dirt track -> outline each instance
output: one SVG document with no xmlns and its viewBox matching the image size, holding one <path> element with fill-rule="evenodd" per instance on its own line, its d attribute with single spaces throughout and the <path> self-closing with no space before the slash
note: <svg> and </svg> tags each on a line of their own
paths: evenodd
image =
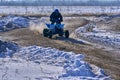
<svg viewBox="0 0 120 80">
<path fill-rule="evenodd" d="M 94 46 L 87 44 L 83 44 L 80 42 L 72 38 L 68 39 L 56 37 L 53 37 L 53 39 L 50 39 L 43 37 L 43 35 L 37 32 L 34 32 L 27 28 L 23 28 L 25 29 L 19 29 L 6 32 L 0 33 L 0 37 L 1 35 L 4 39 L 9 41 L 13 41 L 19 44 L 19 45 L 26 46 L 36 45 L 40 46 L 56 48 L 60 50 L 68 51 L 72 51 L 76 53 L 76 54 L 80 54 L 79 53 L 85 54 L 85 60 L 91 64 L 93 64 L 104 69 L 108 75 L 111 75 L 113 79 L 118 80 L 120 80 L 120 57 L 119 55 L 114 53 L 115 52 L 108 51 L 104 49 L 100 48 L 95 48 Z M 70 27 L 66 29 L 68 29 L 72 32 L 75 28 L 78 28 L 74 26 L 72 28 L 72 26 Z M 79 23 L 78 25 L 83 25 L 83 23 Z"/>
</svg>

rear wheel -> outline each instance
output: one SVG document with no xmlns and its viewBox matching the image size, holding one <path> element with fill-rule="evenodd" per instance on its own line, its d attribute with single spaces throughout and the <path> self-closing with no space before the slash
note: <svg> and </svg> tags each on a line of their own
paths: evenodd
<svg viewBox="0 0 120 80">
<path fill-rule="evenodd" d="M 48 29 L 44 29 L 43 32 L 44 37 L 48 37 L 49 30 Z"/>
<path fill-rule="evenodd" d="M 52 31 L 49 31 L 49 36 L 47 37 L 52 38 Z"/>
<path fill-rule="evenodd" d="M 65 38 L 69 38 L 69 31 L 67 29 L 65 32 Z"/>
<path fill-rule="evenodd" d="M 63 33 L 63 29 L 60 29 L 58 34 L 59 36 L 63 36 L 64 32 Z"/>
</svg>

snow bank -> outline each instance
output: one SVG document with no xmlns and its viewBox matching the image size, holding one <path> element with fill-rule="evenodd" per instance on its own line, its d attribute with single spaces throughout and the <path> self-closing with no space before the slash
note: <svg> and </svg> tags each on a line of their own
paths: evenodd
<svg viewBox="0 0 120 80">
<path fill-rule="evenodd" d="M 11 15 L 9 15 L 5 17 L 1 17 L 0 20 L 0 31 L 6 31 L 11 30 L 17 28 L 24 28 L 29 26 L 29 19 L 28 19 L 24 17 Z"/>
<path fill-rule="evenodd" d="M 3 57 L 1 58 L 6 57 L 8 57 L 6 56 L 12 57 L 13 54 L 18 50 L 19 46 L 16 44 L 11 42 L 1 41 L 0 39 L 0 58 Z"/>
<path fill-rule="evenodd" d="M 91 65 L 84 61 L 84 55 L 80 54 L 76 54 L 72 52 L 68 52 L 60 51 L 59 50 L 50 48 L 51 47 L 46 48 L 38 46 L 20 47 L 18 47 L 18 45 L 14 43 L 2 41 L 0 41 L 0 51 L 1 49 L 0 56 L 0 79 L 3 80 L 111 80 L 111 78 L 105 74 L 104 70 L 94 65 Z M 7 57 L 9 56 L 13 58 L 11 58 Z"/>
<path fill-rule="evenodd" d="M 119 49 L 120 49 L 120 33 L 118 32 L 111 31 L 105 30 L 99 30 L 95 24 L 90 24 L 92 23 L 88 24 L 77 29 L 76 29 L 75 33 L 78 38 L 81 38 L 82 37 L 88 40 L 88 41 L 98 43 L 102 45 L 114 48 Z"/>
<path fill-rule="evenodd" d="M 85 26 L 81 27 L 77 30 L 80 30 L 78 31 L 83 33 L 92 32 L 93 31 L 93 27 L 94 29 L 95 27 L 94 23 L 91 23 L 87 24 Z"/>
<path fill-rule="evenodd" d="M 27 72 L 20 74 L 23 75 L 28 75 L 26 76 L 33 80 L 38 77 L 38 76 L 34 76 L 39 74 L 39 77 L 42 80 L 47 80 L 45 79 L 52 80 L 73 80 L 73 79 L 77 80 L 84 79 L 101 80 L 110 79 L 106 74 L 105 76 L 105 72 L 101 69 L 95 66 L 94 67 L 83 60 L 84 59 L 84 55 L 80 54 L 77 54 L 77 55 L 72 52 L 67 52 L 56 50 L 58 49 L 47 48 L 36 46 L 31 46 L 27 47 L 22 47 L 19 52 L 15 53 L 14 57 L 18 57 L 29 62 L 28 63 L 29 67 L 26 68 L 28 69 L 24 71 L 27 71 L 29 69 L 30 74 L 24 74 L 27 73 Z M 37 66 L 42 69 L 38 71 L 37 68 L 38 69 Z M 19 78 L 23 79 L 22 75 L 21 77 Z M 34 75 L 33 76 L 32 73 L 34 73 Z M 34 71 L 32 72 L 31 72 L 32 70 Z M 34 69 L 35 68 L 36 68 L 36 70 Z M 35 66 L 33 67 L 31 66 Z"/>
</svg>

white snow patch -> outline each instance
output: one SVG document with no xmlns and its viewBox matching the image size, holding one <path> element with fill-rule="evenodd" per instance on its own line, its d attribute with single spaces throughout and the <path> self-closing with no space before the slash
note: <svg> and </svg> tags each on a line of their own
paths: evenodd
<svg viewBox="0 0 120 80">
<path fill-rule="evenodd" d="M 29 27 L 29 19 L 28 19 L 24 17 L 11 15 L 9 15 L 5 17 L 1 17 L 0 20 L 0 32 L 3 31 L 7 31 L 12 30 L 18 28 L 24 28 Z"/>
<path fill-rule="evenodd" d="M 5 80 L 3 79 L 10 80 L 26 80 L 24 79 L 31 80 L 80 80 L 80 79 L 84 80 L 88 79 L 95 80 L 103 80 L 107 79 L 111 80 L 109 76 L 106 75 L 104 71 L 100 68 L 97 67 L 93 65 L 88 64 L 88 63 L 83 60 L 84 59 L 84 55 L 80 54 L 76 54 L 72 52 L 67 52 L 56 50 L 58 49 L 47 48 L 36 46 L 31 46 L 27 47 L 22 47 L 19 51 L 14 54 L 13 58 L 0 58 L 0 79 Z"/>
<path fill-rule="evenodd" d="M 81 27 L 75 30 L 75 33 L 78 38 L 81 38 L 82 37 L 86 39 L 91 42 L 98 43 L 105 46 L 111 47 L 116 49 L 120 49 L 120 33 L 119 32 L 111 31 L 103 30 L 99 30 L 95 24 L 90 25 L 92 24 L 88 24 L 86 25 Z"/>
</svg>

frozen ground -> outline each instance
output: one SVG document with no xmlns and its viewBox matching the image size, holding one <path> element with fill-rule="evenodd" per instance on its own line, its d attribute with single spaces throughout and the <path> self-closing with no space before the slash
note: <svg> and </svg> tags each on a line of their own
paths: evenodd
<svg viewBox="0 0 120 80">
<path fill-rule="evenodd" d="M 43 14 L 41 15 L 50 14 L 54 9 L 58 8 L 63 14 L 66 14 L 66 12 L 68 16 L 69 13 L 76 14 L 80 14 L 78 15 L 85 14 L 89 14 L 87 15 L 92 14 L 103 14 L 107 13 L 114 14 L 112 13 L 117 14 L 119 14 L 120 12 L 120 7 L 116 6 L 100 6 L 102 7 L 98 6 L 0 6 L 0 14 L 5 15 L 11 14 L 24 15 L 38 15 Z"/>
<path fill-rule="evenodd" d="M 77 37 L 81 37 L 82 35 L 82 37 L 87 39 L 88 40 L 92 42 L 101 44 L 102 45 L 114 48 L 119 49 L 120 49 L 120 33 L 119 32 L 111 31 L 103 30 L 99 30 L 95 28 L 95 25 L 90 25 L 88 24 L 84 26 L 79 28 L 75 31 L 75 35 L 76 33 Z M 89 28 L 90 30 L 92 26 L 92 30 L 89 31 Z"/>
<path fill-rule="evenodd" d="M 5 58 L 7 56 L 12 57 L 14 53 L 18 50 L 19 46 L 16 44 L 12 42 L 1 41 L 0 39 L 0 58 Z"/>
<path fill-rule="evenodd" d="M 120 16 L 118 15 L 114 16 L 98 17 L 83 17 L 85 18 L 90 21 L 89 22 L 89 23 L 85 25 L 81 26 L 77 29 L 74 31 L 75 36 L 80 39 L 84 39 L 93 43 L 95 43 L 99 44 L 103 46 L 106 46 L 110 48 L 120 50 L 120 29 L 119 22 L 118 22 L 120 18 Z"/>
<path fill-rule="evenodd" d="M 76 55 L 75 53 L 71 52 L 67 52 L 56 50 L 58 49 L 47 48 L 36 46 L 31 46 L 27 47 L 23 47 L 19 48 L 18 49 L 15 53 L 14 52 L 12 58 L 10 58 L 8 57 L 10 56 L 5 54 L 5 58 L 1 57 L 0 60 L 0 79 L 3 80 L 27 80 L 64 80 L 80 80 L 80 79 L 84 80 L 88 79 L 93 80 L 104 80 L 108 79 L 110 80 L 110 77 L 105 74 L 104 70 L 93 65 L 91 65 L 84 61 L 84 55 L 80 54 Z M 10 52 L 6 52 L 4 53 L 8 53 Z M 10 46 L 13 47 L 15 46 Z M 13 49 L 8 49 L 11 50 Z M 10 54 L 12 54 L 11 52 Z"/>
<path fill-rule="evenodd" d="M 3 31 L 7 31 L 12 30 L 18 28 L 23 28 L 31 26 L 29 24 L 29 19 L 28 19 L 24 17 L 11 15 L 7 15 L 9 16 L 1 17 L 0 20 L 0 32 Z"/>
<path fill-rule="evenodd" d="M 15 77 L 15 76 L 22 77 L 23 80 L 26 79 L 34 79 L 38 80 L 41 79 L 45 80 L 46 79 L 51 80 L 58 79 L 65 80 L 72 79 L 70 80 L 76 79 L 74 80 L 84 79 L 82 80 L 91 79 L 96 80 L 96 79 L 100 80 L 108 78 L 108 76 L 104 75 L 104 71 L 96 66 L 90 65 L 84 61 L 82 57 L 85 56 L 86 56 L 88 61 L 96 65 L 96 64 L 100 67 L 104 67 L 104 69 L 108 70 L 108 74 L 110 74 L 115 77 L 117 76 L 119 76 L 119 54 L 116 58 L 116 53 L 113 57 L 113 55 L 111 51 L 109 51 L 109 56 L 107 50 L 106 52 L 101 49 L 98 49 L 94 47 L 91 45 L 87 45 L 85 41 L 84 40 L 81 42 L 85 42 L 85 44 L 80 44 L 81 40 L 79 41 L 72 37 L 69 38 L 71 39 L 58 38 L 54 38 L 53 40 L 43 37 L 41 33 L 37 33 L 33 31 L 30 30 L 31 28 L 30 26 L 30 29 L 29 28 L 19 29 L 11 31 L 5 32 L 1 32 L 1 40 L 3 37 L 7 37 L 3 39 L 7 40 L 9 40 L 14 41 L 20 44 L 19 41 L 25 46 L 29 46 L 27 47 L 23 47 L 18 50 L 19 51 L 15 53 L 12 58 L 12 59 L 7 57 L 11 57 L 6 55 L 4 56 L 7 58 L 1 58 L 1 66 L 2 68 L 1 69 L 3 73 L 1 74 L 3 79 L 5 79 L 11 76 Z M 96 30 L 96 25 L 92 24 L 90 25 L 93 26 L 92 29 L 87 26 L 88 24 L 84 26 L 82 25 L 85 24 L 89 21 L 83 19 L 77 18 L 69 18 L 67 22 L 67 17 L 65 21 L 71 25 L 78 23 L 79 22 L 76 22 L 80 20 L 80 24 L 76 24 L 83 26 L 80 28 L 78 28 L 80 26 L 74 27 L 77 25 L 71 26 L 67 25 L 66 28 L 67 29 L 74 32 L 75 28 L 76 29 L 77 27 L 79 32 L 79 34 L 78 38 L 81 34 L 85 34 L 83 37 L 90 34 L 98 34 L 96 33 L 102 34 L 102 36 L 100 40 L 105 40 L 103 39 L 103 32 L 105 36 L 106 35 L 106 31 L 101 30 L 97 28 Z M 31 17 L 27 18 L 23 17 L 24 18 L 31 21 L 32 20 L 35 24 L 32 28 L 36 28 L 36 30 L 42 28 L 37 28 L 41 20 L 46 21 L 46 18 L 36 19 L 35 17 Z M 61 51 L 54 49 L 50 48 L 46 48 L 38 46 L 32 46 L 34 45 L 38 45 L 56 48 L 62 50 L 78 52 L 80 61 L 73 52 L 67 52 Z M 9 74 L 11 73 L 10 68 L 16 66 L 14 67 L 19 67 L 16 69 L 13 69 L 13 74 L 16 74 L 14 75 Z M 26 74 L 26 76 L 22 75 L 25 72 L 22 72 L 23 70 L 26 72 L 29 72 L 29 70 L 31 74 Z M 32 74 L 31 71 L 32 71 L 37 75 L 38 75 L 37 78 L 36 77 L 35 75 L 30 75 Z M 87 55 L 88 56 L 79 54 L 80 53 L 87 54 Z M 86 73 L 81 73 L 81 69 L 82 70 L 84 70 L 82 72 L 88 72 Z M 7 77 L 6 78 L 7 73 L 6 75 L 7 70 L 9 72 Z M 17 69 L 20 69 L 20 71 L 21 75 L 19 76 L 19 70 Z M 113 34 L 113 32 L 106 36 L 108 36 Z M 12 51 L 8 49 L 4 51 Z M 51 69 L 48 69 L 48 67 L 51 67 Z M 43 28 L 43 25 L 40 25 L 40 27 L 42 26 Z M 9 37 L 13 39 L 11 39 L 7 38 Z M 6 62 L 4 67 L 4 62 Z M 38 72 L 37 68 L 38 69 L 40 70 Z M 40 74 L 39 76 L 38 74 L 39 72 Z M 87 19 L 90 20 L 91 18 Z M 120 77 L 117 77 L 117 78 L 118 79 Z M 119 37 L 119 36 L 120 35 L 116 36 Z M 113 42 L 115 42 L 114 39 Z M 20 67 L 17 66 L 21 65 L 20 66 Z M 22 68 L 25 67 L 25 69 Z M 43 72 L 42 69 L 42 67 L 43 68 Z M 87 30 L 89 29 L 90 31 Z M 61 55 L 63 54 L 64 56 Z M 14 65 L 9 65 L 12 64 Z M 43 67 L 44 66 L 45 66 L 47 67 Z M 45 72 L 47 71 L 48 73 Z M 45 75 L 47 76 L 42 76 Z"/>
</svg>

